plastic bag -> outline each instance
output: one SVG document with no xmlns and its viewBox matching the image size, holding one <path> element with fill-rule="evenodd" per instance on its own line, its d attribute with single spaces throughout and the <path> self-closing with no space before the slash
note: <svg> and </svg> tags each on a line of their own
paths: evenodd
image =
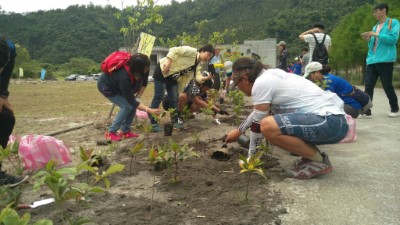
<svg viewBox="0 0 400 225">
<path fill-rule="evenodd" d="M 42 168 L 52 159 L 53 159 L 57 162 L 59 166 L 67 164 L 71 162 L 71 157 L 69 149 L 63 142 L 53 137 L 40 135 L 27 135 L 20 138 L 19 143 L 19 148 L 18 153 L 24 164 L 26 170 L 34 170 Z"/>
<path fill-rule="evenodd" d="M 144 111 L 142 111 L 138 109 L 136 111 L 136 116 L 137 118 L 146 119 L 148 118 L 148 114 Z"/>
<path fill-rule="evenodd" d="M 347 114 L 346 113 L 345 117 L 349 127 L 348 131 L 346 135 L 339 143 L 349 143 L 355 141 L 357 139 L 356 126 L 356 120 L 349 115 Z"/>
</svg>

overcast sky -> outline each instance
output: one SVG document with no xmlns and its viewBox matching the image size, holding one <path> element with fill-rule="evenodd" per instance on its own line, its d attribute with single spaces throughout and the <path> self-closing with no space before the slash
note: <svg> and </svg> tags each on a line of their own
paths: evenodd
<svg viewBox="0 0 400 225">
<path fill-rule="evenodd" d="M 91 1 L 95 5 L 105 5 L 110 4 L 117 8 L 121 9 L 121 2 L 124 2 L 124 7 L 131 5 L 136 5 L 136 0 L 1 0 L 0 3 L 2 10 L 9 12 L 23 13 L 24 12 L 31 12 L 41 10 L 64 9 L 71 5 L 88 5 Z M 171 0 L 155 0 L 157 5 L 163 5 L 170 4 Z M 177 0 L 177 2 L 182 2 L 185 0 Z"/>
</svg>

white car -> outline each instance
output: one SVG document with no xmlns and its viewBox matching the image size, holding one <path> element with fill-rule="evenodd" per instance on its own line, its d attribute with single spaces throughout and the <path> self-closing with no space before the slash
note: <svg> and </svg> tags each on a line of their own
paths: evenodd
<svg viewBox="0 0 400 225">
<path fill-rule="evenodd" d="M 87 76 L 85 75 L 80 75 L 75 79 L 78 81 L 86 81 L 87 80 Z"/>
</svg>

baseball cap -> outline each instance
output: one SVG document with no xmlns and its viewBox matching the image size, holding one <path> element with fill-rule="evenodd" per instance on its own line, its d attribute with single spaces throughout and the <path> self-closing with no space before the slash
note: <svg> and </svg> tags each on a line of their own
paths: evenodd
<svg viewBox="0 0 400 225">
<path fill-rule="evenodd" d="M 231 73 L 232 71 L 232 65 L 233 65 L 232 61 L 227 61 L 224 63 L 224 67 L 227 73 Z"/>
<path fill-rule="evenodd" d="M 278 46 L 282 46 L 280 45 L 285 46 L 286 46 L 286 42 L 284 41 L 280 41 L 277 45 Z"/>
<path fill-rule="evenodd" d="M 302 76 L 305 78 L 307 78 L 311 72 L 319 71 L 323 69 L 323 67 L 321 63 L 317 62 L 311 62 L 306 66 L 305 70 L 305 74 Z"/>
</svg>

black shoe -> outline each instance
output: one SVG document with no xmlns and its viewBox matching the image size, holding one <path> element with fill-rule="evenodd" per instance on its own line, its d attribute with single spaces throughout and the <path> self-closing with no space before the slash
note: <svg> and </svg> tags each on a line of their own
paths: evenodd
<svg viewBox="0 0 400 225">
<path fill-rule="evenodd" d="M 360 115 L 359 118 L 364 119 L 368 119 L 372 118 L 372 114 L 371 110 L 367 110 L 365 113 Z"/>
<path fill-rule="evenodd" d="M 22 183 L 27 180 L 29 176 L 22 177 L 18 177 L 6 174 L 5 171 L 0 171 L 0 185 L 5 185 L 9 187 L 14 187 Z"/>
</svg>

